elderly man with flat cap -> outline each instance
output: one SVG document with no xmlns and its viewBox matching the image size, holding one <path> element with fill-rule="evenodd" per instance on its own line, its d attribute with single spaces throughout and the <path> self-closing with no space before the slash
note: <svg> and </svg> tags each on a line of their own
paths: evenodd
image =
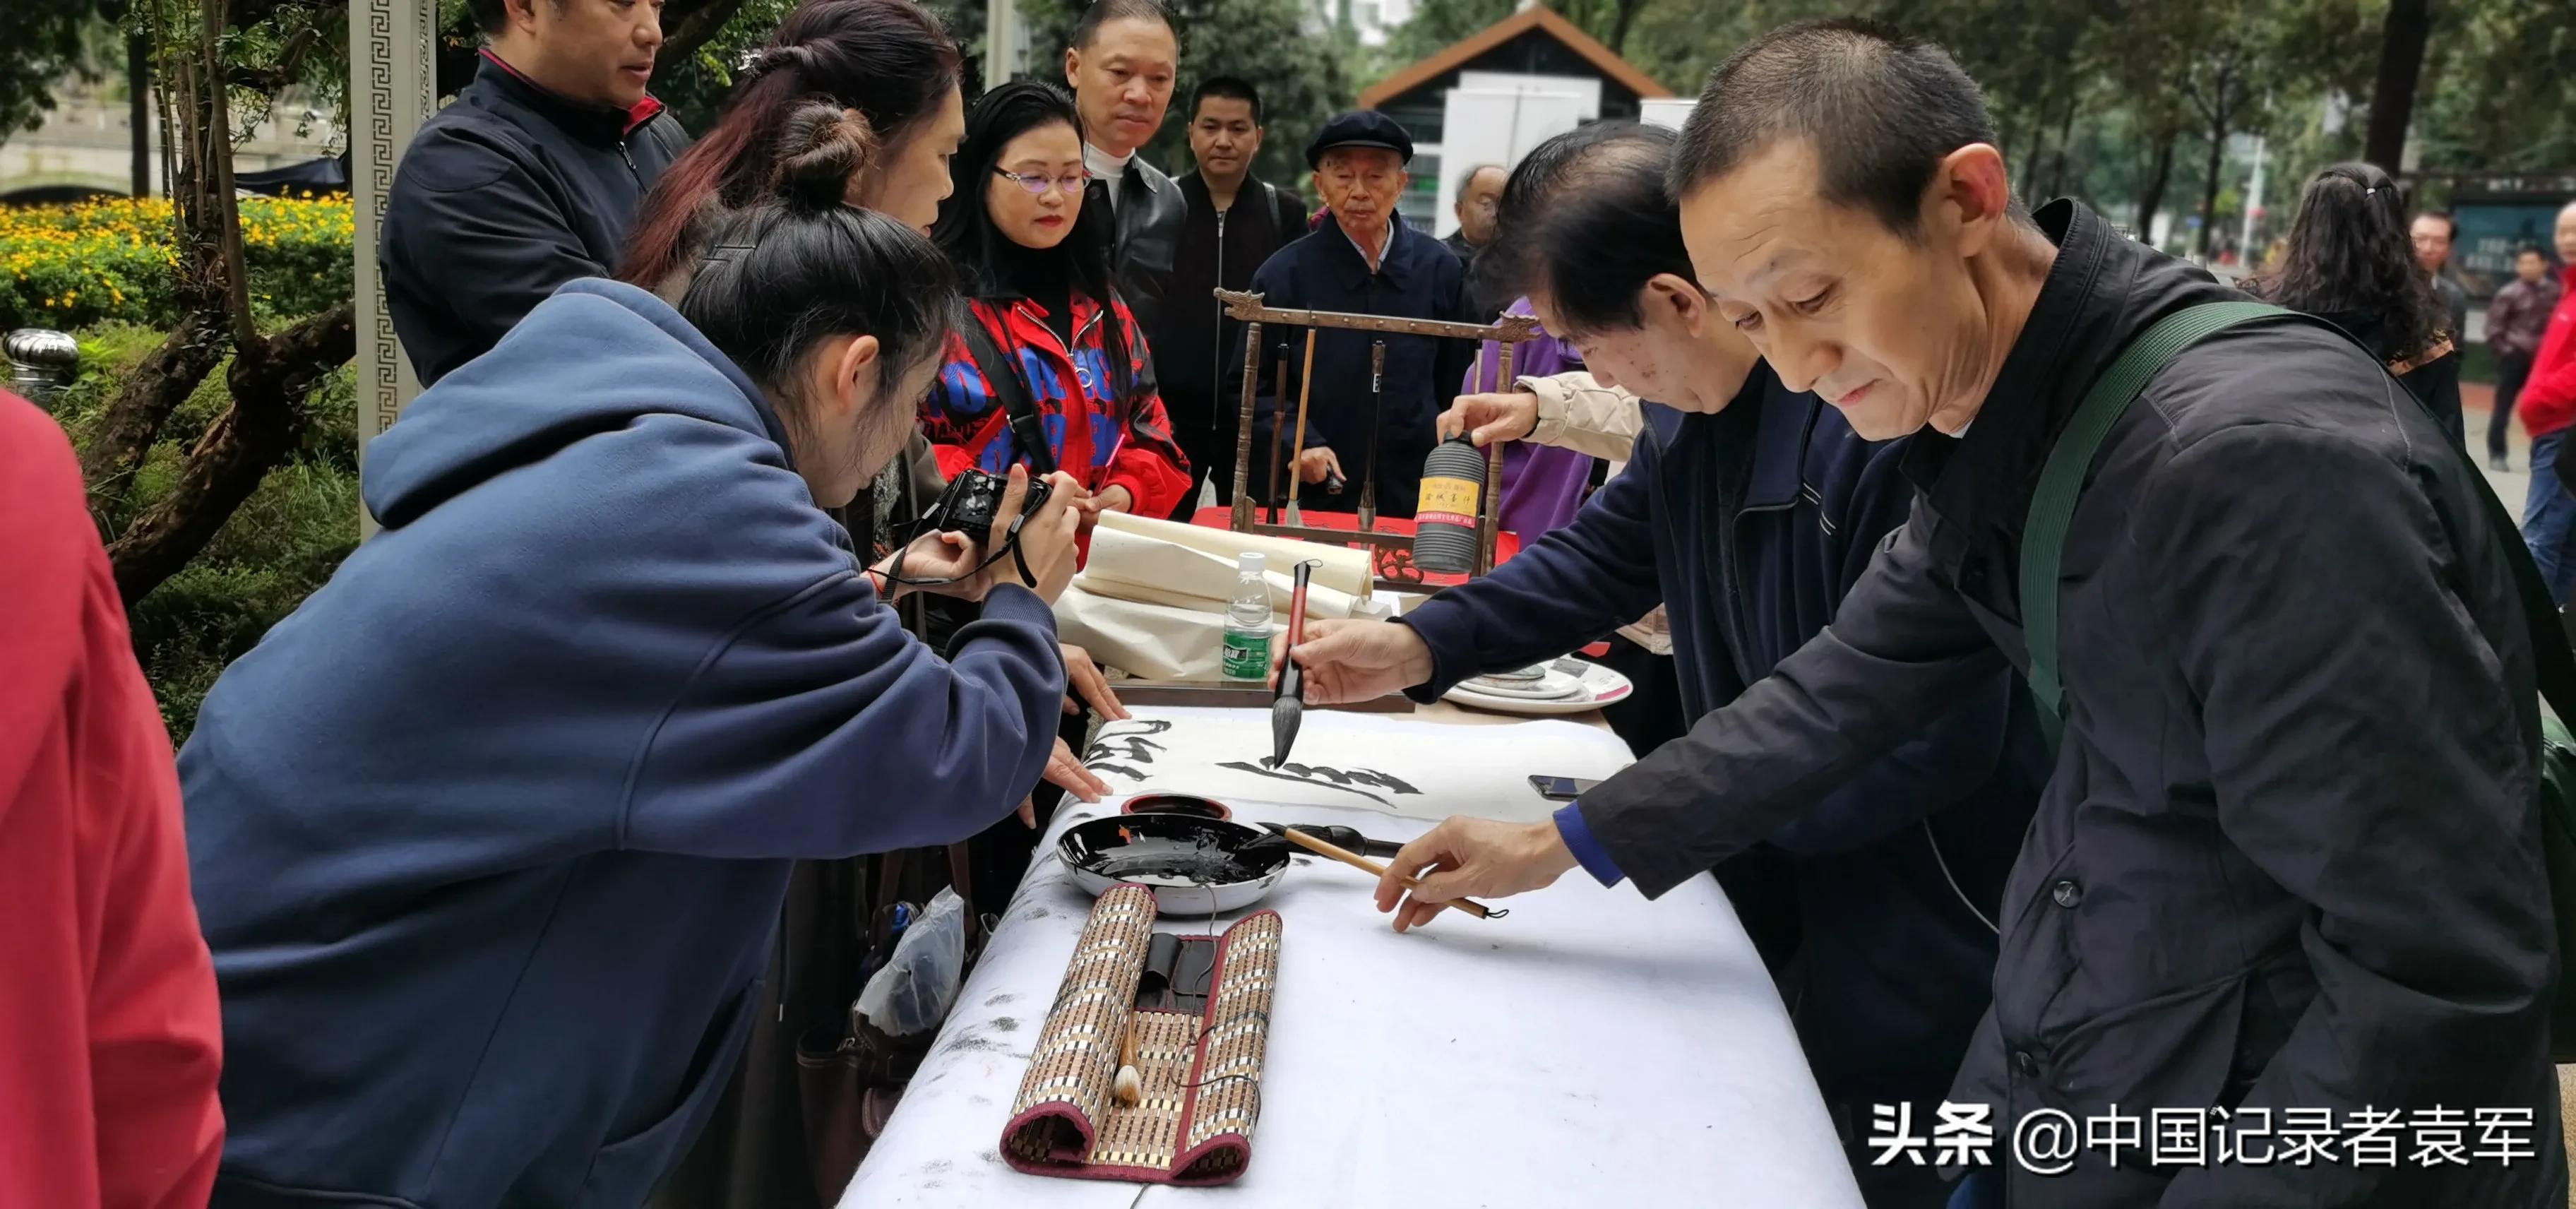
<svg viewBox="0 0 2576 1209">
<path fill-rule="evenodd" d="M 1430 234 L 1407 225 L 1396 209 L 1409 181 L 1412 138 L 1398 122 L 1372 110 L 1334 116 L 1316 134 L 1305 154 L 1332 221 L 1280 250 L 1255 273 L 1251 287 L 1270 306 L 1434 320 L 1474 321 L 1465 302 L 1464 269 L 1452 253 Z M 1457 394 L 1478 347 L 1469 341 L 1327 329 L 1318 335 L 1302 452 L 1293 475 L 1304 508 L 1356 511 L 1371 425 L 1371 342 L 1387 342 L 1377 446 L 1376 503 L 1381 516 L 1412 517 L 1424 460 L 1435 442 L 1435 420 Z M 1292 418 L 1301 392 L 1302 342 L 1291 357 L 1288 380 L 1278 382 L 1275 358 L 1265 356 L 1256 419 L 1258 440 L 1270 437 L 1275 407 L 1284 399 Z M 1229 380 L 1240 381 L 1243 349 L 1229 349 Z M 1255 491 L 1266 489 L 1262 473 L 1250 478 Z"/>
</svg>

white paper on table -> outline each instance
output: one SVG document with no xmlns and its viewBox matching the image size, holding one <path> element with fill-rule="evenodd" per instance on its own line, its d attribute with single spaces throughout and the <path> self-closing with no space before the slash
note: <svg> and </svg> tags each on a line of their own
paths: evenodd
<svg viewBox="0 0 2576 1209">
<path fill-rule="evenodd" d="M 1096 663 L 1145 680 L 1172 682 L 1216 682 L 1222 680 L 1221 650 L 1224 619 L 1222 614 L 1121 599 L 1089 592 L 1079 579 L 1065 590 L 1054 605 L 1059 641 L 1082 647 Z M 1274 621 L 1274 637 L 1285 627 Z"/>
<path fill-rule="evenodd" d="M 1557 719 L 1493 726 L 1463 726 L 1385 715 L 1307 709 L 1287 765 L 1273 771 L 1260 764 L 1273 750 L 1267 710 L 1190 707 L 1135 708 L 1129 721 L 1104 723 L 1085 755 L 1086 766 L 1120 795 L 1150 792 L 1189 793 L 1227 803 L 1246 800 L 1355 809 L 1434 820 L 1460 812 L 1524 823 L 1549 817 L 1561 804 L 1542 798 L 1528 780 L 1532 774 L 1597 778 L 1632 761 L 1625 742 L 1597 727 Z"/>
<path fill-rule="evenodd" d="M 1062 810 L 938 1038 L 839 1205 L 841 1209 L 1116 1209 L 1223 1205 L 1235 1209 L 1554 1208 L 1589 1205 L 1861 1209 L 1860 1195 L 1772 980 L 1712 878 L 1695 877 L 1654 902 L 1572 872 L 1550 889 L 1506 900 L 1509 917 L 1485 922 L 1453 915 L 1399 936 L 1374 909 L 1367 874 L 1305 855 L 1253 910 L 1278 910 L 1285 926 L 1250 1165 L 1235 1184 L 1189 1189 L 1024 1175 L 1003 1163 L 998 1141 L 1092 901 L 1049 853 L 1065 827 L 1118 810 L 1118 799 Z M 1329 808 L 1235 801 L 1239 819 L 1354 825 L 1375 839 L 1410 840 L 1430 824 Z M 1159 932 L 1220 933 L 1231 919 L 1158 921 Z M 1606 776 L 1626 761 L 1622 757 L 1555 768 L 1564 775 Z M 1436 810 L 1479 811 L 1479 801 L 1444 795 Z M 1554 722 L 1479 728 L 1525 735 Z"/>
<path fill-rule="evenodd" d="M 1093 594 L 1222 614 L 1227 608 L 1239 578 L 1237 562 L 1199 548 L 1104 526 L 1095 530 L 1080 582 Z M 1354 615 L 1354 595 L 1319 583 L 1309 583 L 1308 614 L 1313 617 L 1346 618 Z M 1286 616 L 1294 600 L 1293 569 L 1272 564 L 1264 573 L 1275 615 Z"/>
<path fill-rule="evenodd" d="M 1371 573 L 1371 556 L 1366 550 L 1251 534 L 1105 511 L 1093 536 L 1096 544 L 1101 529 L 1157 539 L 1216 555 L 1230 568 L 1242 551 L 1261 551 L 1273 568 L 1284 569 L 1306 561 L 1320 562 L 1312 577 L 1313 583 L 1356 596 Z"/>
</svg>

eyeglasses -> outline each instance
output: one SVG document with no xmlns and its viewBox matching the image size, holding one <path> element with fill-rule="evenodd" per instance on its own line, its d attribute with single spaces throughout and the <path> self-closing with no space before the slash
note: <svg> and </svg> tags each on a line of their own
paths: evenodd
<svg viewBox="0 0 2576 1209">
<path fill-rule="evenodd" d="M 1043 196 L 1050 187 L 1060 187 L 1068 196 L 1079 196 L 1091 178 L 1087 170 L 1079 169 L 1062 177 L 1051 177 L 1045 174 L 1018 174 L 996 167 L 994 171 L 996 175 L 1014 182 L 1031 196 Z"/>
</svg>

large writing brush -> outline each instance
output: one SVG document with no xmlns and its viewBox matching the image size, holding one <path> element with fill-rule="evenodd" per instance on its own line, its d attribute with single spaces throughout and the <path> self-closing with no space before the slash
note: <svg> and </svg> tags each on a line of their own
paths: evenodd
<svg viewBox="0 0 2576 1209">
<path fill-rule="evenodd" d="M 1294 658 L 1294 650 L 1301 642 L 1313 562 L 1308 560 L 1295 566 L 1290 615 L 1284 640 L 1285 646 L 1272 708 L 1273 754 L 1267 764 L 1274 769 L 1285 763 L 1302 722 L 1304 674 Z"/>
</svg>

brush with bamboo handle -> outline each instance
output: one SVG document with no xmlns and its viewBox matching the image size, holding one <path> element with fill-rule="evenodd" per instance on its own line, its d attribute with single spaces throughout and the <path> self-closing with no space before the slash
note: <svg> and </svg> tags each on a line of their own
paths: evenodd
<svg viewBox="0 0 2576 1209">
<path fill-rule="evenodd" d="M 1341 862 L 1381 877 L 1387 872 L 1384 865 L 1326 842 L 1289 825 L 1280 831 L 1288 840 L 1315 853 Z M 1448 901 L 1446 905 L 1483 919 L 1499 919 L 1508 915 L 1509 911 L 1492 909 L 1469 899 L 1461 898 Z M 1403 881 L 1409 891 L 1417 891 L 1420 885 L 1408 877 Z"/>
</svg>

